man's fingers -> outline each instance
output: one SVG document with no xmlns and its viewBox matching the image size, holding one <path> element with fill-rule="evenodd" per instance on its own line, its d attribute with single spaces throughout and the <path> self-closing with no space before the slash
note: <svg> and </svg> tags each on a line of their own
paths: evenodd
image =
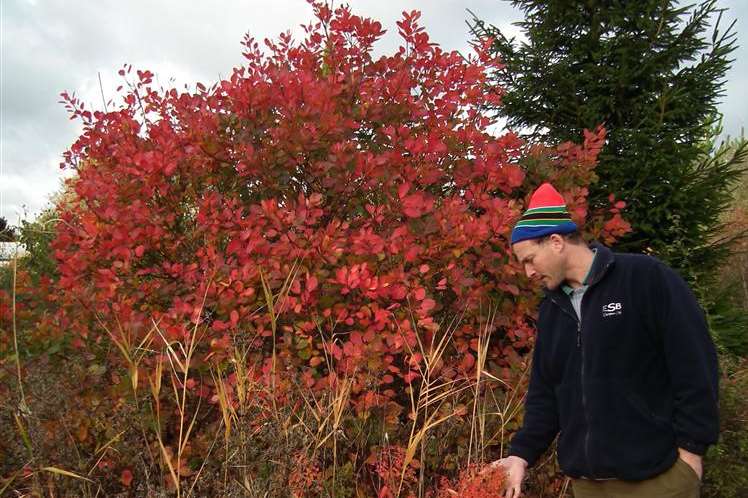
<svg viewBox="0 0 748 498">
<path fill-rule="evenodd" d="M 503 495 L 503 498 L 519 498 L 521 490 L 521 485 L 518 483 L 508 483 Z"/>
<path fill-rule="evenodd" d="M 520 485 L 516 484 L 513 484 L 508 487 L 505 491 L 503 497 L 506 498 L 519 498 L 521 490 L 520 489 Z"/>
<path fill-rule="evenodd" d="M 518 484 L 513 487 L 513 491 L 514 493 L 513 498 L 519 498 L 521 493 L 521 489 L 519 484 Z"/>
</svg>

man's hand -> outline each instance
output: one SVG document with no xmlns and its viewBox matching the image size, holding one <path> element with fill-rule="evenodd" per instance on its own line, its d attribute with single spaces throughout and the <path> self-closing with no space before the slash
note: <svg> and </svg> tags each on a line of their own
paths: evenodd
<svg viewBox="0 0 748 498">
<path fill-rule="evenodd" d="M 517 456 L 510 456 L 496 461 L 491 464 L 493 466 L 501 466 L 506 476 L 503 498 L 518 498 L 521 494 L 521 485 L 524 478 L 525 472 L 528 465 L 527 461 Z"/>
<path fill-rule="evenodd" d="M 678 448 L 679 458 L 681 459 L 692 468 L 700 480 L 702 479 L 703 469 L 702 456 L 690 452 L 682 448 Z"/>
</svg>

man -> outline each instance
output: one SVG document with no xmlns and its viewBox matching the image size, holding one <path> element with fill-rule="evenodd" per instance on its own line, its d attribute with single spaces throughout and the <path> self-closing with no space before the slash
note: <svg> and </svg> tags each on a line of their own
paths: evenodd
<svg viewBox="0 0 748 498">
<path fill-rule="evenodd" d="M 547 182 L 533 194 L 529 207 L 512 232 L 512 249 L 529 278 L 544 285 L 546 294 L 539 308 L 536 340 L 523 426 L 513 437 L 508 457 L 496 462 L 508 473 L 505 498 L 518 498 L 527 466 L 533 465 L 558 434 L 558 457 L 561 470 L 572 479 L 575 497 L 636 498 L 659 497 L 686 498 L 699 497 L 703 453 L 718 437 L 718 378 L 716 353 L 701 309 L 685 282 L 672 270 L 654 258 L 641 255 L 615 254 L 601 245 L 587 246 L 581 239 L 560 194 Z"/>
</svg>

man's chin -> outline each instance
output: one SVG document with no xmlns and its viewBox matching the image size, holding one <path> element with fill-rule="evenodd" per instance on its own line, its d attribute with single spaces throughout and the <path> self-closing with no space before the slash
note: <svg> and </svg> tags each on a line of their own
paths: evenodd
<svg viewBox="0 0 748 498">
<path fill-rule="evenodd" d="M 550 291 L 554 291 L 558 289 L 560 284 L 557 282 L 550 282 L 546 280 L 544 280 L 542 284 L 543 288 L 546 290 Z"/>
</svg>

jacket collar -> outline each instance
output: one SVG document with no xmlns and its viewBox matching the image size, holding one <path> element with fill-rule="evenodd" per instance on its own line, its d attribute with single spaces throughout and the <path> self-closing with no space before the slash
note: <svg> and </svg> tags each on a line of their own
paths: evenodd
<svg viewBox="0 0 748 498">
<path fill-rule="evenodd" d="M 591 249 L 595 249 L 597 253 L 594 259 L 589 273 L 587 279 L 587 285 L 592 286 L 601 280 L 615 261 L 614 253 L 606 247 L 594 241 L 590 246 Z M 567 297 L 560 285 L 556 290 L 545 290 L 546 295 L 550 297 Z"/>
</svg>

